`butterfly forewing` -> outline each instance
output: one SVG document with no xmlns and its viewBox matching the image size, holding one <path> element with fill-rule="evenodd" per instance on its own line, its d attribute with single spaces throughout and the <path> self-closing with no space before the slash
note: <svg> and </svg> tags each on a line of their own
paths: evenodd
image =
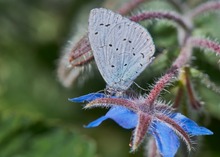
<svg viewBox="0 0 220 157">
<path fill-rule="evenodd" d="M 102 50 L 106 48 L 105 41 L 105 39 L 109 34 L 110 29 L 116 25 L 117 23 L 122 21 L 123 17 L 120 15 L 116 14 L 116 16 L 112 11 L 102 8 L 98 8 L 100 9 L 94 9 L 90 12 L 89 23 L 89 37 L 90 43 L 92 48 L 96 63 L 102 75 L 103 75 L 103 68 L 105 67 L 102 67 L 103 63 L 106 59 L 106 56 L 108 59 L 108 52 L 106 55 L 105 51 Z"/>
</svg>

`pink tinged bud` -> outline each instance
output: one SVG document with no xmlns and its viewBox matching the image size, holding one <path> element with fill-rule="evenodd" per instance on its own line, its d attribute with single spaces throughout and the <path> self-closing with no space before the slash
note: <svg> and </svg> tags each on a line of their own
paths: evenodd
<svg viewBox="0 0 220 157">
<path fill-rule="evenodd" d="M 75 81 L 78 77 L 82 71 L 84 69 L 81 67 L 75 67 L 69 66 L 68 61 L 68 57 L 70 53 L 68 52 L 66 52 L 60 59 L 58 64 L 57 75 L 59 80 L 62 84 L 62 85 L 66 87 L 70 87 Z"/>
<path fill-rule="evenodd" d="M 92 54 L 90 45 L 87 33 L 86 35 L 83 36 L 76 44 L 71 50 L 71 52 L 69 56 L 69 63 L 73 66 L 81 66 L 87 63 L 93 59 L 93 55 Z"/>
<path fill-rule="evenodd" d="M 80 74 L 83 69 L 81 67 L 69 68 L 68 68 L 64 65 L 59 65 L 57 72 L 58 77 L 60 82 L 61 82 L 64 87 L 71 87 L 71 86 L 76 80 Z"/>
</svg>

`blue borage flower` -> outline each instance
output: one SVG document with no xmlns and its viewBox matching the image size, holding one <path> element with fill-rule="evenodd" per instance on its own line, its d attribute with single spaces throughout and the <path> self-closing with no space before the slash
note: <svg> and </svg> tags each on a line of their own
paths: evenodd
<svg viewBox="0 0 220 157">
<path fill-rule="evenodd" d="M 146 104 L 144 96 L 137 99 L 128 99 L 112 97 L 107 97 L 101 93 L 92 93 L 87 95 L 76 98 L 69 99 L 70 101 L 75 102 L 90 102 L 83 108 L 102 107 L 110 107 L 110 109 L 105 115 L 90 123 L 85 127 L 88 128 L 95 127 L 100 125 L 104 120 L 109 119 L 113 120 L 122 127 L 126 129 L 131 129 L 135 128 L 132 139 L 131 147 L 131 151 L 135 151 L 142 142 L 146 134 L 146 132 L 153 136 L 156 142 L 157 147 L 160 153 L 164 157 L 173 157 L 176 153 L 178 149 L 180 144 L 179 137 L 185 142 L 189 151 L 191 150 L 192 146 L 192 142 L 190 139 L 191 136 L 208 135 L 214 134 L 209 130 L 207 128 L 198 126 L 196 123 L 183 115 L 179 113 L 175 113 L 172 108 L 165 104 L 161 102 L 155 102 L 153 107 Z"/>
</svg>

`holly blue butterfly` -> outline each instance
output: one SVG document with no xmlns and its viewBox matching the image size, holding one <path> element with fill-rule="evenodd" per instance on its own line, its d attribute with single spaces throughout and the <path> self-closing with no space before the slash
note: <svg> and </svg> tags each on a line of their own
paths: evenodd
<svg viewBox="0 0 220 157">
<path fill-rule="evenodd" d="M 137 23 L 133 22 L 119 14 L 115 13 L 110 10 L 102 8 L 97 8 L 92 10 L 91 9 L 89 20 L 89 39 L 96 63 L 99 70 L 102 76 L 107 84 L 107 90 L 118 92 L 119 91 L 124 91 L 128 89 L 136 78 L 147 66 L 151 62 L 155 51 L 155 47 L 152 39 L 150 35 L 146 29 Z"/>
</svg>

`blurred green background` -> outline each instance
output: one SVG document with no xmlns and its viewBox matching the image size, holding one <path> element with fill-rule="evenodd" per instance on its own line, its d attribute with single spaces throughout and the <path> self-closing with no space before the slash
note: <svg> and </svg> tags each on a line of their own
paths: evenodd
<svg viewBox="0 0 220 157">
<path fill-rule="evenodd" d="M 0 0 L 0 157 L 109 157 L 133 157 L 142 156 L 144 147 L 134 154 L 129 154 L 129 145 L 131 131 L 122 129 L 112 121 L 105 121 L 99 128 L 87 129 L 83 128 L 84 125 L 104 114 L 107 111 L 103 109 L 82 110 L 82 105 L 68 102 L 68 98 L 74 97 L 104 89 L 105 84 L 94 64 L 92 69 L 88 68 L 84 69 L 90 74 L 83 75 L 78 79 L 72 87 L 68 89 L 64 88 L 58 80 L 56 70 L 61 52 L 72 35 L 77 35 L 76 28 L 87 21 L 89 10 L 95 7 L 101 6 L 102 0 L 40 0 L 36 1 L 22 0 Z M 145 87 L 152 83 L 154 79 L 162 75 L 178 54 L 176 31 L 175 27 L 166 23 L 154 21 L 149 24 L 144 21 L 143 25 L 147 25 L 155 41 L 157 48 L 156 54 L 158 58 L 137 80 L 138 84 Z M 219 94 L 212 91 L 199 82 L 199 78 L 195 75 L 193 79 L 199 96 L 205 103 L 205 118 L 199 114 L 197 114 L 207 121 L 201 121 L 200 125 L 205 125 L 213 131 L 215 135 L 206 137 L 202 140 L 201 151 L 197 148 L 199 153 L 198 156 L 220 156 L 220 151 L 218 145 L 220 138 L 219 126 L 220 114 L 220 99 Z M 201 72 L 208 74 L 210 78 L 215 84 L 220 86 L 220 71 L 217 62 L 220 59 L 209 53 L 204 53 L 200 50 L 196 50 L 195 53 L 196 58 L 193 62 L 193 66 Z M 199 34 L 220 40 L 220 12 L 200 17 L 196 22 L 197 29 L 193 33 L 197 35 Z M 168 3 L 159 1 L 147 5 L 143 5 L 140 9 L 153 9 L 164 8 L 176 10 Z M 164 96 L 172 100 L 173 92 L 165 93 Z M 200 3 L 200 0 L 190 1 L 190 6 Z"/>
</svg>

